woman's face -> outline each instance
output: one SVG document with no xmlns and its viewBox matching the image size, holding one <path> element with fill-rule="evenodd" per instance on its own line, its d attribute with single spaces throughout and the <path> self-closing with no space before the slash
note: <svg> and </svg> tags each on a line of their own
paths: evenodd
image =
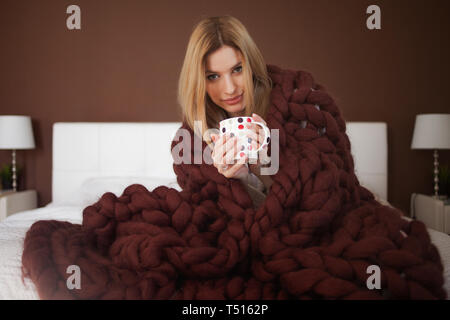
<svg viewBox="0 0 450 320">
<path fill-rule="evenodd" d="M 244 76 L 242 70 L 242 54 L 237 50 L 228 46 L 223 46 L 206 57 L 206 91 L 212 101 L 218 106 L 225 110 L 231 117 L 244 115 L 244 111 L 243 94 L 245 90 L 244 85 Z M 229 100 L 229 99 L 238 97 L 237 99 Z"/>
</svg>

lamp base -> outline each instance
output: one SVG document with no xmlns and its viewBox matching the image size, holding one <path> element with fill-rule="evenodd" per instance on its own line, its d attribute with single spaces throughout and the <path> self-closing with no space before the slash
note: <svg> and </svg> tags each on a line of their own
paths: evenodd
<svg viewBox="0 0 450 320">
<path fill-rule="evenodd" d="M 16 192 L 17 190 L 17 183 L 16 166 L 16 150 L 12 150 L 12 183 L 13 191 Z"/>
<path fill-rule="evenodd" d="M 434 198 L 438 198 L 439 196 L 439 180 L 438 173 L 439 175 L 439 170 L 438 165 L 439 167 L 438 156 L 438 151 L 436 148 L 434 151 Z"/>
</svg>

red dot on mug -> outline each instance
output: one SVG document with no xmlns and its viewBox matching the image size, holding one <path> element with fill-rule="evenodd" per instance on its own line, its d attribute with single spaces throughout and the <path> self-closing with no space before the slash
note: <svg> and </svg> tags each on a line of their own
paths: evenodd
<svg viewBox="0 0 450 320">
<path fill-rule="evenodd" d="M 251 118 L 247 118 L 247 122 L 251 122 L 253 120 Z"/>
<path fill-rule="evenodd" d="M 245 153 L 241 152 L 240 155 L 240 157 L 244 157 Z"/>
<path fill-rule="evenodd" d="M 239 125 L 238 127 L 239 129 L 243 129 L 245 127 L 243 125 Z"/>
</svg>

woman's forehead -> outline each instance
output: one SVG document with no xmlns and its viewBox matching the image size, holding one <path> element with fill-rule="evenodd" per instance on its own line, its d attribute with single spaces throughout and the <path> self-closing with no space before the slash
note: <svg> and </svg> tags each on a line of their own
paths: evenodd
<svg viewBox="0 0 450 320">
<path fill-rule="evenodd" d="M 242 54 L 236 49 L 228 46 L 224 46 L 208 55 L 206 59 L 206 72 L 217 73 L 222 73 L 227 72 L 234 68 L 238 64 L 242 61 Z"/>
</svg>

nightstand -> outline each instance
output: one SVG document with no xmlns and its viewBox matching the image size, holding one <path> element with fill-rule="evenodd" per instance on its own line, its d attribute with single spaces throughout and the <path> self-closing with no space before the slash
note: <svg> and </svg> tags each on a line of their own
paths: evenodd
<svg viewBox="0 0 450 320">
<path fill-rule="evenodd" d="M 411 197 L 411 216 L 416 219 L 422 221 L 429 228 L 448 234 L 450 234 L 450 199 L 437 199 L 427 195 L 413 193 Z"/>
<path fill-rule="evenodd" d="M 33 209 L 37 207 L 37 192 L 34 190 L 28 190 L 24 191 L 17 192 L 9 191 L 4 191 L 0 192 L 0 221 L 13 214 L 19 212 Z"/>
</svg>

